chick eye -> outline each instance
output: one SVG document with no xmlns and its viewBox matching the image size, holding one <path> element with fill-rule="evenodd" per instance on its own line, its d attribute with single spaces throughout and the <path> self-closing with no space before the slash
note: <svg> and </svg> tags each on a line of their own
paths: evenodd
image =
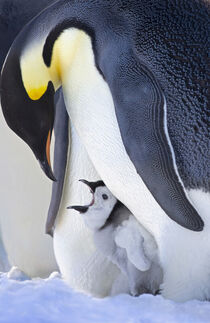
<svg viewBox="0 0 210 323">
<path fill-rule="evenodd" d="M 102 194 L 102 198 L 105 200 L 109 199 L 108 198 L 107 194 Z"/>
</svg>

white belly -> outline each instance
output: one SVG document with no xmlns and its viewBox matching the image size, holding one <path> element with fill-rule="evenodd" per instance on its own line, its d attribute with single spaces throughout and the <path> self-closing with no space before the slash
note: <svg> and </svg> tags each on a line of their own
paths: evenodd
<svg viewBox="0 0 210 323">
<path fill-rule="evenodd" d="M 135 216 L 155 238 L 158 245 L 160 255 L 160 259 L 164 272 L 163 294 L 168 297 L 178 300 L 183 300 L 195 297 L 202 299 L 205 293 L 210 294 L 210 285 L 208 276 L 210 273 L 210 222 L 206 214 L 207 206 L 210 208 L 209 201 L 209 196 L 201 194 L 197 202 L 198 209 L 205 222 L 205 227 L 204 231 L 199 233 L 190 231 L 183 228 L 170 219 L 164 212 L 155 200 L 137 173 L 124 148 L 121 138 L 115 112 L 111 94 L 109 88 L 96 69 L 94 63 L 91 45 L 87 43 L 82 50 L 78 52 L 69 72 L 65 77 L 64 88 L 65 100 L 70 117 L 82 142 L 85 147 L 92 162 L 98 173 L 115 196 L 125 204 Z M 206 207 L 203 209 L 199 209 L 200 197 L 206 201 Z M 195 259 L 199 259 L 198 263 L 195 266 Z M 91 181 L 95 178 L 87 178 Z M 202 268 L 206 268 L 204 273 Z"/>
</svg>

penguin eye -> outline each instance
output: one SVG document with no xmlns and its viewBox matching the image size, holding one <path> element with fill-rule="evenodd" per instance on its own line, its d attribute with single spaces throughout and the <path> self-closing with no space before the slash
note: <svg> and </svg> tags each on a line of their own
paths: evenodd
<svg viewBox="0 0 210 323">
<path fill-rule="evenodd" d="M 109 199 L 108 198 L 107 194 L 102 194 L 102 198 L 105 200 Z"/>
</svg>

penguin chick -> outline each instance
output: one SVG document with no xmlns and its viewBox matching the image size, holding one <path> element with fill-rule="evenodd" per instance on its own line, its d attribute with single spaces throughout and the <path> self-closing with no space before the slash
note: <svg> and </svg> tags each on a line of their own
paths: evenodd
<svg viewBox="0 0 210 323">
<path fill-rule="evenodd" d="M 71 206 L 67 209 L 74 209 L 80 213 L 87 227 L 93 231 L 94 242 L 97 249 L 119 268 L 122 273 L 127 277 L 129 288 L 131 295 L 136 296 L 145 293 L 150 293 L 155 294 L 159 288 L 162 278 L 162 271 L 158 263 L 157 251 L 157 247 L 152 237 L 136 220 L 127 208 L 119 201 L 115 197 L 108 189 L 102 181 L 93 182 L 89 182 L 85 180 L 79 180 L 89 186 L 92 196 L 92 200 L 89 205 L 81 206 Z"/>
</svg>

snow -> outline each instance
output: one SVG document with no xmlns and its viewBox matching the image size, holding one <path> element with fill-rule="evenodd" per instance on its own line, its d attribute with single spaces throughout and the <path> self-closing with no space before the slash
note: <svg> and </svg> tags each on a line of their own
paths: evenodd
<svg viewBox="0 0 210 323">
<path fill-rule="evenodd" d="M 185 323 L 210 322 L 210 302 L 191 301 L 184 303 L 176 303 L 172 301 L 163 299 L 161 296 L 143 295 L 137 297 L 133 297 L 124 294 L 113 297 L 109 297 L 102 299 L 97 299 L 72 290 L 60 277 L 59 273 L 52 273 L 48 279 L 36 279 L 30 280 L 15 267 L 8 273 L 0 273 L 0 322 L 9 323 L 42 323 L 46 322 L 73 323 L 85 323 L 89 322 L 94 323 L 147 323 L 151 322 L 158 323 L 169 323 L 180 322 Z"/>
</svg>

